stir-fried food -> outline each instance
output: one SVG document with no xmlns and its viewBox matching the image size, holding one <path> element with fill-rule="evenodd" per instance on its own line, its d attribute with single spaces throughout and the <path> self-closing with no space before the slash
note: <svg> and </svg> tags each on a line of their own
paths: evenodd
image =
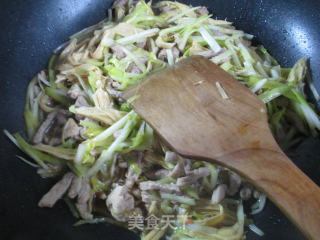
<svg viewBox="0 0 320 240">
<path fill-rule="evenodd" d="M 63 198 L 79 221 L 74 225 L 105 222 L 116 224 L 141 233 L 142 240 L 156 240 L 165 236 L 169 239 L 222 239 L 231 240 L 244 239 L 247 227 L 260 235 L 264 234 L 247 216 L 261 212 L 266 200 L 265 195 L 254 188 L 251 184 L 231 170 L 210 163 L 184 158 L 171 151 L 161 141 L 150 126 L 129 107 L 138 95 L 126 101 L 122 97 L 122 91 L 127 87 L 138 82 L 148 75 L 191 55 L 202 55 L 221 67 L 259 96 L 261 100 L 267 104 L 270 127 L 279 144 L 286 149 L 298 143 L 303 135 L 317 136 L 320 125 L 319 117 L 305 98 L 304 87 L 307 70 L 305 57 L 301 59 L 291 68 L 282 68 L 263 46 L 251 45 L 252 36 L 234 28 L 231 22 L 214 19 L 205 7 L 191 7 L 177 2 L 161 1 L 153 6 L 143 1 L 117 0 L 109 10 L 107 19 L 72 36 L 68 42 L 57 49 L 49 61 L 48 68 L 42 71 L 30 82 L 27 92 L 24 114 L 27 140 L 17 133 L 12 135 L 5 131 L 9 138 L 35 162 L 18 157 L 35 168 L 42 177 L 57 177 L 61 179 L 39 201 L 39 207 L 52 207 L 59 199 Z M 252 210 L 245 214 L 243 205 L 250 205 Z"/>
</svg>

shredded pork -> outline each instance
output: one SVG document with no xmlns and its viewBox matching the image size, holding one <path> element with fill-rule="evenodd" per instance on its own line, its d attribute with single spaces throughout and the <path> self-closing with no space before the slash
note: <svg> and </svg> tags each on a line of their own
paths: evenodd
<svg viewBox="0 0 320 240">
<path fill-rule="evenodd" d="M 140 182 L 139 186 L 142 191 L 153 190 L 159 190 L 164 192 L 173 193 L 178 193 L 181 191 L 179 187 L 175 184 L 172 183 L 168 184 L 158 182 L 150 181 Z"/>
<path fill-rule="evenodd" d="M 129 192 L 129 188 L 128 190 L 127 186 L 123 186 L 117 185 L 112 191 L 109 195 L 106 201 L 106 204 L 110 211 L 113 217 L 117 220 L 121 222 L 125 222 L 129 219 L 130 213 L 130 211 L 134 210 L 135 206 L 134 205 L 134 198 Z"/>
<path fill-rule="evenodd" d="M 197 182 L 197 180 L 203 177 L 209 176 L 210 174 L 210 169 L 206 168 L 207 167 L 202 167 L 189 172 L 187 176 L 183 177 L 177 179 L 177 186 L 182 186 L 192 184 L 196 182 Z"/>
<path fill-rule="evenodd" d="M 40 144 L 43 140 L 47 130 L 52 126 L 53 122 L 56 117 L 58 113 L 59 112 L 55 111 L 50 113 L 49 113 L 47 117 L 40 126 L 35 134 L 33 138 L 33 143 L 36 144 Z"/>
<path fill-rule="evenodd" d="M 44 195 L 41 199 L 38 204 L 39 207 L 53 207 L 53 206 L 67 191 L 70 186 L 72 181 L 75 176 L 73 173 L 69 172 L 70 173 L 66 173 L 61 180 L 54 185 L 49 191 L 49 192 Z"/>
</svg>

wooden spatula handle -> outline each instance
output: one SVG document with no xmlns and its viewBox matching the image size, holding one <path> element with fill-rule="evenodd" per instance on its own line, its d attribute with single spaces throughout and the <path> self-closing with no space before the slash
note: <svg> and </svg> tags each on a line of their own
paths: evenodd
<svg viewBox="0 0 320 240">
<path fill-rule="evenodd" d="M 309 239 L 320 239 L 320 188 L 314 183 L 297 167 L 286 156 L 277 146 L 271 150 L 258 148 L 256 149 L 247 149 L 224 155 L 217 161 L 227 163 L 230 167 L 240 169 L 241 173 L 248 178 L 268 196 L 286 215 L 290 219 L 292 220 Z"/>
</svg>

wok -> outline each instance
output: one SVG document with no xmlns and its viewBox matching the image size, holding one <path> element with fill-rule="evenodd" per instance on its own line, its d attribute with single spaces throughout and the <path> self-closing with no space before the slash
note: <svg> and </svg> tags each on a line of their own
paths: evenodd
<svg viewBox="0 0 320 240">
<path fill-rule="evenodd" d="M 43 0 L 1 0 L 0 5 L 0 83 L 1 129 L 5 128 L 12 132 L 24 129 L 22 118 L 26 87 L 32 77 L 39 71 L 44 68 L 52 50 L 65 41 L 72 34 L 103 19 L 112 0 L 57 0 L 53 1 Z M 41 209 L 37 207 L 37 203 L 40 198 L 54 183 L 54 179 L 41 179 L 34 169 L 16 159 L 15 154 L 21 154 L 1 133 L 0 138 L 0 239 L 75 239 L 79 240 L 90 239 L 140 239 L 137 235 L 118 227 L 109 225 L 86 225 L 79 227 L 71 227 L 75 220 L 62 200 L 52 209 Z M 194 5 L 204 5 L 219 18 L 225 18 L 234 22 L 236 27 L 256 36 L 256 41 L 262 43 L 283 66 L 291 66 L 301 57 L 308 55 L 316 88 L 320 90 L 320 1 L 313 0 L 200 0 L 198 1 L 180 1 Z M 268 202 L 264 211 L 260 214 L 254 217 L 256 225 L 264 231 L 265 235 L 261 237 L 249 232 L 247 240 L 257 239 L 287 239 L 296 240 L 305 239 L 298 229 L 294 227 L 272 203 Z M 320 184 L 320 140 L 309 138 L 290 152 L 290 156 L 300 168 L 318 184 Z"/>
</svg>

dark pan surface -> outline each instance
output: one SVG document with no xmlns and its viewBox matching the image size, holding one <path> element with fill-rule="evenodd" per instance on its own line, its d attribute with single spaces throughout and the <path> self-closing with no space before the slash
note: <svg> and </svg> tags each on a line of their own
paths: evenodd
<svg viewBox="0 0 320 240">
<path fill-rule="evenodd" d="M 25 91 L 28 83 L 34 75 L 44 67 L 53 49 L 62 43 L 72 34 L 103 19 L 105 15 L 105 9 L 110 5 L 111 1 L 101 0 L 17 0 L 1 0 L 0 5 L 0 110 L 0 129 L 5 128 L 12 132 L 22 130 L 23 126 L 22 115 L 23 111 Z M 139 239 L 135 234 L 114 226 L 98 225 L 83 226 L 75 228 L 71 226 L 75 221 L 63 202 L 59 202 L 53 209 L 41 209 L 37 207 L 37 203 L 40 198 L 54 182 L 54 180 L 43 180 L 36 174 L 35 170 L 16 159 L 15 155 L 20 154 L 17 149 L 0 133 L 0 239 L 35 239 L 74 239 L 78 240 L 93 239 Z M 198 1 L 181 1 L 197 5 L 205 5 L 219 18 L 225 18 L 234 22 L 237 27 L 255 35 L 260 42 L 285 66 L 292 66 L 302 55 L 310 57 L 313 77 L 316 87 L 320 90 L 320 1 L 314 0 L 207 0 Z M 259 239 L 284 239 L 297 240 L 304 239 L 302 235 L 279 211 L 272 203 L 268 202 L 265 211 L 255 218 L 256 224 L 265 232 L 265 236 L 260 238 L 252 233 L 248 233 L 248 240 Z M 315 182 L 320 183 L 320 139 L 306 139 L 290 156 Z"/>
</svg>

